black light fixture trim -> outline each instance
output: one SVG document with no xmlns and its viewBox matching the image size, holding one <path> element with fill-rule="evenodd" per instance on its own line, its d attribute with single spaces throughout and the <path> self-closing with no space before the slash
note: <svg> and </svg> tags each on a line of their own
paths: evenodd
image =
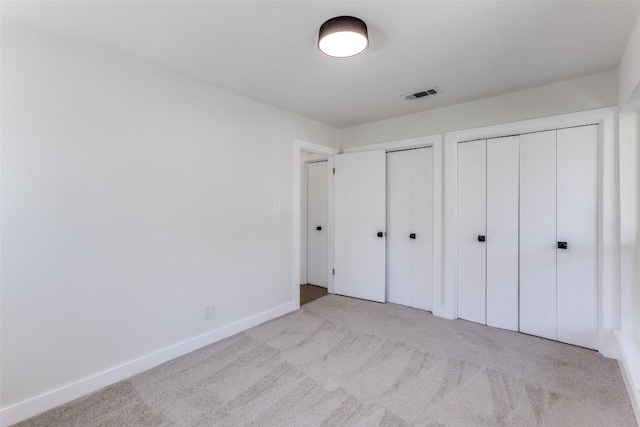
<svg viewBox="0 0 640 427">
<path fill-rule="evenodd" d="M 350 16 L 339 16 L 328 20 L 321 25 L 319 32 L 317 47 L 322 54 L 328 57 L 338 59 L 347 59 L 355 57 L 361 54 L 367 50 L 369 45 L 368 31 L 367 26 L 364 21 L 356 17 Z M 354 55 L 348 56 L 333 56 L 323 51 L 320 47 L 320 43 L 323 38 L 337 32 L 351 32 L 359 34 L 365 38 L 366 42 L 364 49 Z"/>
</svg>

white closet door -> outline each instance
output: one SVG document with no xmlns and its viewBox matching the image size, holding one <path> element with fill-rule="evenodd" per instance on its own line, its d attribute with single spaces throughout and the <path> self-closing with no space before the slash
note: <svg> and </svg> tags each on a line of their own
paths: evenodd
<svg viewBox="0 0 640 427">
<path fill-rule="evenodd" d="M 597 182 L 598 125 L 557 130 L 557 241 L 567 243 L 567 249 L 557 249 L 557 340 L 594 349 L 598 348 L 597 319 Z"/>
<path fill-rule="evenodd" d="M 518 282 L 519 248 L 518 231 L 519 223 L 519 137 L 515 136 L 487 140 L 487 229 L 486 252 L 487 256 L 486 287 L 486 325 L 512 330 L 518 330 Z"/>
<path fill-rule="evenodd" d="M 411 246 L 408 236 L 411 225 L 411 185 L 410 152 L 404 151 L 387 153 L 387 208 L 388 232 L 387 236 L 388 264 L 388 285 L 387 301 L 404 305 L 411 305 L 411 273 L 412 261 L 410 256 Z"/>
<path fill-rule="evenodd" d="M 389 268 L 388 301 L 426 310 L 432 310 L 433 290 L 433 165 L 433 150 L 428 148 L 387 153 L 388 209 L 388 240 Z"/>
<path fill-rule="evenodd" d="M 384 236 L 386 221 L 386 152 L 381 150 L 339 155 L 334 156 L 335 173 L 334 178 L 334 293 L 385 303 L 386 251 L 386 244 Z"/>
<path fill-rule="evenodd" d="M 327 187 L 327 183 L 328 173 L 327 169 L 328 161 L 315 162 L 307 163 L 307 283 L 318 286 L 327 287 L 327 272 L 328 266 L 327 262 L 328 252 L 327 218 Z"/>
<path fill-rule="evenodd" d="M 486 320 L 485 310 L 486 306 L 486 245 L 480 238 L 486 237 L 486 140 L 459 143 L 457 147 L 458 157 L 458 274 L 457 280 L 458 286 L 458 317 L 464 319 L 484 324 Z"/>
<path fill-rule="evenodd" d="M 411 228 L 408 234 L 410 245 L 412 295 L 411 306 L 426 310 L 432 310 L 433 304 L 433 148 L 414 150 L 410 161 L 411 177 Z M 411 234 L 415 234 L 415 238 L 411 238 Z"/>
<path fill-rule="evenodd" d="M 520 135 L 520 331 L 526 333 L 551 339 L 557 339 L 556 288 L 556 131 Z"/>
</svg>

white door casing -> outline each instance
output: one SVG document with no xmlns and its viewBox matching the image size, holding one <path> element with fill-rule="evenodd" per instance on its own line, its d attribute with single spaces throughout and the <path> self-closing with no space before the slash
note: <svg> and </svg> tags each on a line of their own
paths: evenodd
<svg viewBox="0 0 640 427">
<path fill-rule="evenodd" d="M 378 150 L 338 155 L 334 157 L 335 172 L 334 179 L 334 292 L 343 295 L 385 303 L 386 297 L 385 281 L 386 273 L 386 244 L 384 235 L 386 222 L 386 156 L 384 150 Z M 377 236 L 382 232 L 382 237 Z"/>
</svg>

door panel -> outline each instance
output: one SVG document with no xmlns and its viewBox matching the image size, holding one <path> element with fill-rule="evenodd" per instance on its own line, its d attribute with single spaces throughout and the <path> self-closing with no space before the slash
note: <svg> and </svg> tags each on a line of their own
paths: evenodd
<svg viewBox="0 0 640 427">
<path fill-rule="evenodd" d="M 567 249 L 557 249 L 557 292 L 558 340 L 577 345 L 594 349 L 598 348 L 597 319 L 597 177 L 598 125 L 558 130 L 557 137 L 557 240 L 563 242 L 567 242 Z"/>
<path fill-rule="evenodd" d="M 335 293 L 384 303 L 386 297 L 385 286 L 386 264 L 386 240 L 376 234 L 385 232 L 386 218 L 386 153 L 382 150 L 364 152 L 339 155 L 334 156 L 335 173 L 334 178 L 334 266 L 335 270 L 334 285 Z"/>
<path fill-rule="evenodd" d="M 519 215 L 519 137 L 515 136 L 487 140 L 487 239 L 486 243 L 487 257 L 487 290 L 486 315 L 487 325 L 518 331 L 518 285 L 519 243 L 518 239 Z"/>
<path fill-rule="evenodd" d="M 433 281 L 432 277 L 433 265 L 433 150 L 428 148 L 387 153 L 388 193 L 388 217 L 389 223 L 388 236 L 389 266 L 388 301 L 426 310 L 432 310 Z M 416 238 L 411 238 L 412 233 Z"/>
<path fill-rule="evenodd" d="M 426 310 L 432 310 L 433 304 L 433 148 L 427 148 L 418 150 L 412 150 L 413 154 L 410 161 L 411 178 L 411 226 L 410 233 L 415 234 L 415 239 L 408 238 L 411 245 L 411 250 L 410 254 L 411 262 L 412 295 L 411 306 Z"/>
<path fill-rule="evenodd" d="M 557 339 L 556 305 L 556 131 L 550 131 L 524 135 L 520 135 L 520 331 L 526 333 L 552 339 Z"/>
<path fill-rule="evenodd" d="M 327 226 L 327 177 L 328 172 L 327 168 L 328 162 L 326 161 L 315 162 L 307 163 L 307 283 L 327 288 L 327 271 L 328 267 L 327 263 L 328 249 Z"/>
<path fill-rule="evenodd" d="M 481 140 L 458 144 L 458 279 L 458 317 L 464 319 L 483 324 L 487 323 L 485 310 L 486 304 L 486 248 L 485 243 L 478 240 L 478 236 L 486 236 L 486 140 Z"/>
<path fill-rule="evenodd" d="M 411 246 L 408 236 L 411 225 L 411 185 L 410 152 L 406 151 L 387 153 L 388 219 L 388 233 L 387 237 L 388 243 L 388 301 L 394 303 L 405 305 L 411 305 L 411 292 L 412 284 L 411 275 L 412 261 L 410 256 Z"/>
</svg>

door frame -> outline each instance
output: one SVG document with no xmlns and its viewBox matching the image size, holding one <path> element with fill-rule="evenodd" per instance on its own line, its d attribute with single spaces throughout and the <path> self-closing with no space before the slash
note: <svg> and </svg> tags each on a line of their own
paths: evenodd
<svg viewBox="0 0 640 427">
<path fill-rule="evenodd" d="M 443 139 L 441 134 L 437 134 L 407 139 L 397 140 L 344 149 L 344 153 L 350 153 L 375 150 L 395 151 L 405 149 L 423 148 L 430 147 L 433 149 L 433 248 L 433 302 L 432 313 L 437 316 L 446 317 L 441 312 L 441 305 L 436 303 L 442 299 L 441 293 L 442 273 L 442 211 L 442 179 Z M 387 276 L 385 278 L 387 288 L 389 279 L 388 274 L 389 270 L 388 265 L 389 259 L 387 255 L 386 259 L 387 265 Z"/>
<path fill-rule="evenodd" d="M 308 214 L 308 187 L 307 170 L 309 163 L 328 162 L 328 157 L 325 155 L 318 155 L 311 156 L 303 161 L 301 159 L 301 209 L 300 213 L 301 227 L 301 233 L 300 237 L 301 241 L 300 250 L 300 255 L 301 261 L 300 266 L 300 276 L 301 284 L 308 284 L 308 278 L 307 274 L 308 268 L 308 240 L 307 236 L 308 232 L 307 228 Z"/>
<path fill-rule="evenodd" d="M 292 291 L 294 311 L 300 309 L 301 247 L 301 213 L 302 207 L 301 202 L 302 182 L 301 177 L 302 151 L 310 152 L 327 156 L 329 178 L 327 182 L 328 186 L 327 190 L 328 198 L 328 222 L 327 226 L 328 242 L 328 292 L 333 293 L 333 277 L 331 273 L 333 268 L 333 181 L 331 172 L 333 168 L 333 156 L 340 153 L 339 149 L 333 148 L 310 142 L 297 139 L 293 140 L 293 174 L 292 178 L 293 184 L 292 206 L 293 224 L 292 234 L 293 238 L 292 259 L 293 259 L 292 272 Z"/>
<path fill-rule="evenodd" d="M 459 142 L 550 130 L 569 127 L 595 124 L 599 124 L 598 155 L 598 319 L 599 352 L 608 357 L 616 357 L 615 337 L 613 333 L 620 325 L 619 213 L 618 198 L 619 181 L 618 172 L 617 119 L 618 111 L 617 107 L 610 107 L 560 115 L 446 133 L 444 147 L 444 214 L 445 220 L 443 233 L 444 253 L 442 292 L 442 316 L 451 319 L 457 319 L 457 147 Z"/>
</svg>

